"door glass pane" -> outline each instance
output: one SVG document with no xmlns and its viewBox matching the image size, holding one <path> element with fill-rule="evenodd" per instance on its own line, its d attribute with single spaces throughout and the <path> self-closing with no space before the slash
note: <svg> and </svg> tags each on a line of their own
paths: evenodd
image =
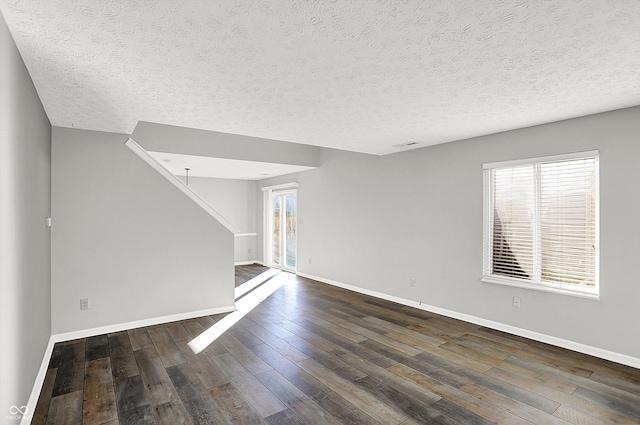
<svg viewBox="0 0 640 425">
<path fill-rule="evenodd" d="M 273 231 L 272 238 L 272 261 L 273 265 L 282 265 L 282 235 L 281 222 L 282 218 L 281 216 L 282 202 L 283 198 L 280 196 L 273 198 L 273 202 L 272 209 L 273 207 L 272 226 Z"/>
<path fill-rule="evenodd" d="M 286 201 L 286 267 L 288 268 L 295 269 L 296 265 L 296 240 L 297 222 L 296 199 L 295 195 L 289 195 L 285 197 Z"/>
</svg>

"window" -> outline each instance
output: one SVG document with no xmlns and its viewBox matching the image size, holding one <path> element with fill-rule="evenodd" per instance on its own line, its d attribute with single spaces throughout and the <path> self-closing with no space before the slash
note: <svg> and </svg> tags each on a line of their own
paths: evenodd
<svg viewBox="0 0 640 425">
<path fill-rule="evenodd" d="M 483 281 L 593 298 L 597 298 L 599 293 L 598 278 L 598 223 L 599 219 L 598 194 L 598 151 L 517 161 L 484 164 L 484 262 Z"/>
</svg>

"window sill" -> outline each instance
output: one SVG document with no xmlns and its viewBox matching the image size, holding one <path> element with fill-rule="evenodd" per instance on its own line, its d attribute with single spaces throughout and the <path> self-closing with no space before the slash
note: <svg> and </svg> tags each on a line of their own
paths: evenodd
<svg viewBox="0 0 640 425">
<path fill-rule="evenodd" d="M 596 289 L 575 290 L 567 289 L 549 284 L 542 283 L 536 284 L 525 282 L 518 279 L 514 279 L 506 277 L 484 276 L 481 280 L 483 282 L 534 290 L 538 291 L 547 292 L 577 297 L 595 300 L 600 300 L 599 294 Z"/>
</svg>

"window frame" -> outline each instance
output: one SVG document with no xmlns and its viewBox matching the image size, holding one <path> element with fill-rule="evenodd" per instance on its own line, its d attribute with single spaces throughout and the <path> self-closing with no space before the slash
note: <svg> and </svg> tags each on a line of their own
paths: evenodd
<svg viewBox="0 0 640 425">
<path fill-rule="evenodd" d="M 600 289 L 599 276 L 600 243 L 599 178 L 599 150 L 594 150 L 558 155 L 487 163 L 483 164 L 483 275 L 480 281 L 491 283 L 585 298 L 599 300 Z M 595 158 L 595 248 L 594 281 L 595 285 L 591 287 L 569 284 L 527 280 L 513 277 L 492 274 L 493 258 L 493 238 L 494 208 L 492 170 L 499 168 L 505 168 L 528 165 L 539 167 L 543 163 L 582 159 Z M 539 229 L 539 215 L 534 221 L 534 255 L 539 257 L 541 253 L 540 243 L 541 237 Z M 535 176 L 535 210 L 538 215 L 540 210 L 539 197 L 540 179 Z"/>
</svg>

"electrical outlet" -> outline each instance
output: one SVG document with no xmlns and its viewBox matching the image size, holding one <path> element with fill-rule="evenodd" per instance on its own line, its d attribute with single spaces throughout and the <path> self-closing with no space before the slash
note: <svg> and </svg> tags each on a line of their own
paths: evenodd
<svg viewBox="0 0 640 425">
<path fill-rule="evenodd" d="M 521 304 L 521 301 L 519 297 L 513 297 L 513 307 L 520 308 Z"/>
<path fill-rule="evenodd" d="M 415 287 L 416 285 L 416 279 L 414 278 L 410 278 L 410 285 L 411 287 Z"/>
<path fill-rule="evenodd" d="M 309 265 L 310 264 L 312 264 L 312 260 L 310 257 L 308 260 Z"/>
<path fill-rule="evenodd" d="M 88 310 L 89 308 L 89 299 L 87 298 L 80 300 L 80 309 L 83 310 Z"/>
</svg>

